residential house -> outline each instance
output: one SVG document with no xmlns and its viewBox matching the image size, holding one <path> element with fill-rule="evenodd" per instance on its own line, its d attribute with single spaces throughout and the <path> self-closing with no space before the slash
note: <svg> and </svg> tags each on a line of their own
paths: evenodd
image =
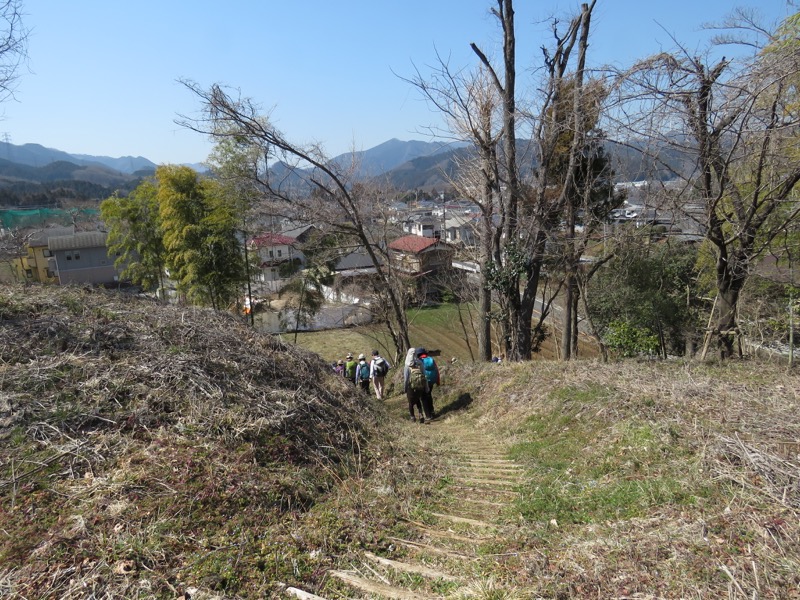
<svg viewBox="0 0 800 600">
<path fill-rule="evenodd" d="M 325 290 L 326 297 L 329 301 L 350 303 L 357 304 L 372 296 L 372 281 L 376 276 L 377 271 L 372 259 L 365 250 L 359 249 L 340 258 L 334 266 L 334 280 L 333 285 Z"/>
<path fill-rule="evenodd" d="M 477 239 L 476 232 L 478 228 L 478 222 L 479 216 L 472 214 L 452 214 L 446 218 L 444 228 L 444 238 L 447 243 L 463 247 L 475 247 Z"/>
<path fill-rule="evenodd" d="M 320 233 L 320 229 L 313 225 L 302 225 L 304 226 L 295 227 L 282 231 L 281 235 L 294 239 L 297 244 L 304 244 L 312 240 L 317 235 Z"/>
<path fill-rule="evenodd" d="M 107 285 L 119 283 L 119 272 L 114 265 L 115 257 L 109 257 L 106 242 L 108 233 L 101 231 L 78 232 L 71 235 L 49 237 L 48 242 L 48 248 L 51 255 L 49 259 L 50 269 L 61 285 L 76 283 L 86 283 L 98 285 Z"/>
<path fill-rule="evenodd" d="M 411 277 L 413 282 L 412 296 L 420 303 L 438 297 L 442 287 L 446 284 L 446 278 L 452 266 L 453 248 L 439 238 L 432 238 L 413 235 L 409 235 L 396 239 L 388 245 L 390 261 L 396 270 Z"/>
<path fill-rule="evenodd" d="M 16 259 L 14 266 L 18 279 L 24 281 L 30 281 L 42 283 L 57 283 L 58 280 L 49 263 L 52 256 L 48 244 L 50 237 L 66 236 L 74 234 L 74 226 L 67 227 L 54 227 L 41 230 L 32 234 L 28 240 L 26 255 Z"/>
<path fill-rule="evenodd" d="M 302 253 L 295 248 L 296 239 L 279 233 L 264 233 L 253 238 L 250 243 L 250 247 L 257 253 L 260 272 L 257 278 L 270 291 L 277 292 L 281 282 L 303 262 Z"/>
<path fill-rule="evenodd" d="M 441 230 L 442 220 L 434 216 L 429 213 L 419 213 L 410 215 L 403 225 L 403 230 L 413 236 L 429 238 L 441 238 Z"/>
</svg>

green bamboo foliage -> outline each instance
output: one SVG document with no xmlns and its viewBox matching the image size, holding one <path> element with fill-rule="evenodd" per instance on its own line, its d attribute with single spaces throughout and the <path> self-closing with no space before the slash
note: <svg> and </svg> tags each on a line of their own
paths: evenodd
<svg viewBox="0 0 800 600">
<path fill-rule="evenodd" d="M 109 251 L 119 254 L 117 265 L 125 265 L 124 276 L 148 289 L 163 287 L 165 273 L 174 281 L 179 295 L 192 303 L 224 309 L 235 303 L 241 295 L 246 276 L 242 245 L 237 235 L 238 217 L 236 200 L 216 181 L 200 177 L 193 169 L 184 166 L 166 165 L 158 168 L 154 179 L 144 182 L 127 197 L 112 196 L 101 204 L 101 211 L 109 231 Z"/>
<path fill-rule="evenodd" d="M 116 194 L 101 203 L 100 209 L 102 218 L 108 230 L 109 255 L 116 256 L 115 265 L 121 272 L 122 276 L 149 291 L 163 286 L 165 255 L 160 219 L 156 184 L 148 179 L 142 183 L 125 198 Z"/>
<path fill-rule="evenodd" d="M 240 244 L 236 236 L 236 219 L 235 208 L 232 202 L 228 202 L 219 185 L 212 180 L 200 179 L 194 170 L 181 166 L 162 166 L 157 169 L 158 196 L 164 241 L 167 257 L 166 265 L 172 278 L 176 281 L 178 292 L 185 295 L 191 302 L 208 305 L 218 309 L 225 308 L 237 299 L 241 292 L 241 286 L 245 281 L 245 267 Z"/>
</svg>

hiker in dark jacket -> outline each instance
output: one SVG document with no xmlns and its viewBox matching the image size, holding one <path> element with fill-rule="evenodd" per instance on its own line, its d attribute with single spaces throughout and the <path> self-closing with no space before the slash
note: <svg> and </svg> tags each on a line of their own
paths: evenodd
<svg viewBox="0 0 800 600">
<path fill-rule="evenodd" d="M 404 388 L 408 401 L 409 412 L 411 421 L 416 421 L 415 408 L 419 416 L 419 423 L 425 423 L 425 415 L 423 411 L 422 400 L 428 389 L 427 380 L 425 379 L 421 361 L 416 358 L 416 348 L 410 348 L 407 353 L 404 365 Z"/>
</svg>

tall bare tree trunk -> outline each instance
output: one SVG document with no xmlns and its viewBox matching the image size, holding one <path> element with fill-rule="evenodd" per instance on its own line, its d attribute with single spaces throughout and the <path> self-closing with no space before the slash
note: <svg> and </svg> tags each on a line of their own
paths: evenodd
<svg viewBox="0 0 800 600">
<path fill-rule="evenodd" d="M 561 342 L 561 359 L 565 361 L 570 360 L 572 353 L 572 343 L 573 309 L 574 277 L 572 273 L 568 272 L 565 279 L 563 304 Z"/>
<path fill-rule="evenodd" d="M 479 359 L 487 362 L 491 360 L 492 352 L 491 332 L 492 328 L 491 316 L 492 310 L 492 294 L 488 277 L 487 268 L 492 256 L 492 230 L 491 215 L 483 215 L 482 221 L 480 260 L 480 274 L 479 304 L 478 351 Z"/>
</svg>

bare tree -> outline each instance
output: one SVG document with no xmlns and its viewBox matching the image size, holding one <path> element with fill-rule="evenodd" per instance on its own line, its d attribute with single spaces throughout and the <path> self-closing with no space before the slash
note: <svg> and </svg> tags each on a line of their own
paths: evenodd
<svg viewBox="0 0 800 600">
<path fill-rule="evenodd" d="M 292 142 L 280 132 L 250 99 L 231 95 L 217 84 L 206 90 L 189 81 L 183 81 L 184 85 L 199 98 L 203 106 L 203 116 L 199 118 L 180 117 L 177 124 L 215 138 L 231 138 L 259 150 L 263 159 L 250 170 L 250 174 L 274 209 L 298 221 L 312 223 L 325 223 L 336 233 L 358 242 L 371 259 L 390 311 L 386 323 L 398 354 L 402 355 L 410 345 L 404 301 L 396 279 L 392 277 L 393 267 L 369 226 L 375 213 L 375 198 L 363 185 L 354 183 L 355 165 L 344 166 L 329 160 L 321 146 L 314 144 L 306 146 Z"/>
<path fill-rule="evenodd" d="M 513 0 L 496 0 L 496 5 L 491 11 L 496 18 L 503 33 L 502 68 L 499 73 L 483 51 L 474 43 L 469 44 L 486 71 L 500 101 L 502 128 L 502 155 L 495 153 L 495 171 L 499 179 L 500 188 L 504 190 L 499 208 L 500 222 L 496 228 L 500 235 L 495 242 L 492 265 L 487 265 L 487 278 L 495 280 L 490 285 L 498 290 L 503 314 L 502 321 L 505 353 L 510 360 L 530 359 L 530 318 L 525 319 L 526 312 L 525 295 L 521 298 L 519 292 L 522 275 L 528 270 L 525 256 L 517 251 L 516 246 L 521 227 L 519 211 L 522 194 L 517 158 L 516 37 Z M 531 315 L 536 289 L 530 299 Z M 504 244 L 502 251 L 499 244 Z"/>
<path fill-rule="evenodd" d="M 27 49 L 28 31 L 23 24 L 22 13 L 22 0 L 1 0 L 0 5 L 0 63 L 0 100 L 6 99 L 13 94 L 20 67 L 27 57 Z"/>
<path fill-rule="evenodd" d="M 481 68 L 473 73 L 454 72 L 440 59 L 440 66 L 429 81 L 418 74 L 412 81 L 448 119 L 451 134 L 472 144 L 476 154 L 467 168 L 461 168 L 457 188 L 480 206 L 482 217 L 479 260 L 481 266 L 480 327 L 480 357 L 485 360 L 491 355 L 490 337 L 491 291 L 495 291 L 503 349 L 510 360 L 528 360 L 543 327 L 543 318 L 533 330 L 532 321 L 548 240 L 552 240 L 568 206 L 568 199 L 580 196 L 576 184 L 587 129 L 594 125 L 582 116 L 585 108 L 583 75 L 592 5 L 584 4 L 579 15 L 571 21 L 565 34 L 560 35 L 554 22 L 555 49 L 551 52 L 544 50 L 546 77 L 537 117 L 530 117 L 535 124 L 532 157 L 521 157 L 517 146 L 518 122 L 521 118 L 516 89 L 516 46 L 513 1 L 497 0 L 491 10 L 503 33 L 502 63 L 497 68 L 475 42 L 471 45 Z M 523 182 L 518 165 L 524 159 L 532 161 L 537 167 L 533 182 Z M 573 47 L 580 46 L 575 72 L 571 72 Z"/>
<path fill-rule="evenodd" d="M 717 298 L 713 329 L 722 358 L 732 356 L 738 331 L 737 304 L 749 274 L 773 238 L 798 216 L 800 206 L 796 202 L 790 210 L 779 210 L 792 196 L 800 178 L 796 154 L 800 124 L 796 92 L 800 74 L 800 46 L 796 41 L 796 18 L 793 33 L 771 36 L 761 50 L 739 61 L 724 58 L 713 60 L 695 55 L 683 47 L 672 53 L 663 53 L 641 62 L 624 75 L 623 84 L 626 127 L 692 159 L 694 170 L 675 174 L 685 180 L 683 203 L 700 203 L 702 226 L 706 241 L 714 249 Z M 725 25 L 762 35 L 767 30 L 752 27 L 752 21 L 741 13 Z"/>
<path fill-rule="evenodd" d="M 500 260 L 500 242 L 502 231 L 494 222 L 500 191 L 498 148 L 503 131 L 498 124 L 500 99 L 485 67 L 480 67 L 472 72 L 452 70 L 447 62 L 438 56 L 438 66 L 428 79 L 417 71 L 416 76 L 408 81 L 420 90 L 444 117 L 448 135 L 470 144 L 475 151 L 458 162 L 457 175 L 450 181 L 460 193 L 480 208 L 480 225 L 477 232 L 478 246 L 477 260 L 480 267 L 480 281 L 478 287 L 479 322 L 478 335 L 478 357 L 487 362 L 492 358 L 491 318 L 492 308 L 492 294 L 489 280 L 490 264 Z"/>
<path fill-rule="evenodd" d="M 525 277 L 521 295 L 517 303 L 520 348 L 526 350 L 518 358 L 530 358 L 531 324 L 535 302 L 543 267 L 547 260 L 548 244 L 560 239 L 560 259 L 566 276 L 565 281 L 564 324 L 562 337 L 565 341 L 562 356 L 568 359 L 577 340 L 577 311 L 578 289 L 576 275 L 583 246 L 574 243 L 576 219 L 579 209 L 586 203 L 584 218 L 590 215 L 588 201 L 593 195 L 597 180 L 587 168 L 594 159 L 586 154 L 592 143 L 587 137 L 596 124 L 603 97 L 601 85 L 586 80 L 585 68 L 592 11 L 595 4 L 581 4 L 580 13 L 573 18 L 563 34 L 558 32 L 558 22 L 553 22 L 554 49 L 543 48 L 546 74 L 533 134 L 534 161 L 536 173 L 526 200 L 524 215 L 531 226 L 518 229 L 517 237 L 525 240 L 525 258 L 521 270 Z M 533 337 L 540 337 L 543 322 L 540 318 Z"/>
</svg>

